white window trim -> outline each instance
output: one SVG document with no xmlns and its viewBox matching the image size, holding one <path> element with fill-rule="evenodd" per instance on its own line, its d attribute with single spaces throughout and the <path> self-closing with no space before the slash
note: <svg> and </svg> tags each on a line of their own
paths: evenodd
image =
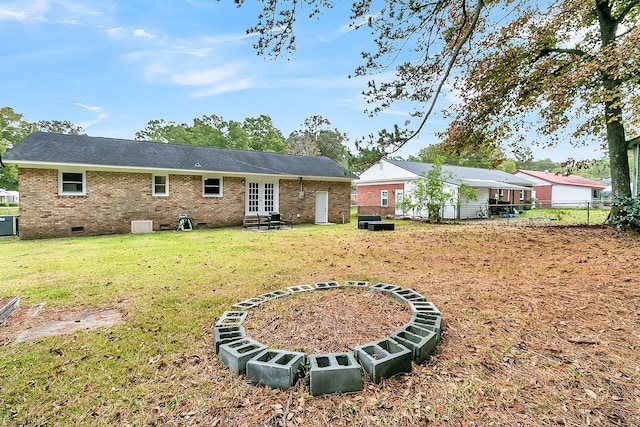
<svg viewBox="0 0 640 427">
<path fill-rule="evenodd" d="M 158 197 L 168 197 L 169 195 L 169 175 L 167 174 L 153 174 L 152 177 L 152 195 Z M 166 178 L 165 185 L 165 192 L 163 193 L 157 193 L 156 191 L 156 187 L 155 178 L 159 176 L 161 176 Z"/>
<path fill-rule="evenodd" d="M 65 170 L 58 170 L 58 194 L 66 196 L 86 196 L 86 171 L 82 170 L 83 171 Z M 82 175 L 82 192 L 68 192 L 63 191 L 63 173 L 74 173 Z"/>
<path fill-rule="evenodd" d="M 388 190 L 381 190 L 380 195 L 380 201 L 381 207 L 388 207 L 389 205 L 389 194 Z M 383 194 L 386 193 L 386 197 L 384 198 L 383 199 Z M 386 202 L 386 203 L 383 202 L 387 201 Z"/>
<path fill-rule="evenodd" d="M 519 200 L 524 200 L 525 198 L 525 190 L 520 190 Z"/>
<path fill-rule="evenodd" d="M 214 198 L 218 197 L 218 198 L 223 196 L 223 178 L 218 176 L 203 176 L 202 179 L 202 196 L 205 197 L 210 198 L 208 197 Z M 205 180 L 208 179 L 219 179 L 220 183 L 220 190 L 219 194 L 205 194 Z"/>
</svg>

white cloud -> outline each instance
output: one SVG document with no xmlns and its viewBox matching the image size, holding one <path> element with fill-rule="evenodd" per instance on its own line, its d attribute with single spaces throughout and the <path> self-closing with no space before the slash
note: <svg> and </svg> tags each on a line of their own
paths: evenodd
<svg viewBox="0 0 640 427">
<path fill-rule="evenodd" d="M 75 102 L 74 105 L 94 113 L 98 113 L 97 115 L 89 119 L 82 121 L 77 124 L 86 130 L 92 126 L 108 118 L 108 114 L 104 113 L 102 107 L 91 105 L 83 104 L 85 103 Z"/>
<path fill-rule="evenodd" d="M 105 120 L 108 116 L 106 113 L 102 113 L 93 119 L 90 119 L 79 123 L 79 127 L 80 126 L 85 130 L 87 130 L 92 126 Z"/>
<path fill-rule="evenodd" d="M 44 14 L 50 9 L 49 5 L 50 1 L 42 0 L 31 1 L 25 0 L 21 0 L 0 5 L 0 20 L 32 21 L 42 19 Z"/>
<path fill-rule="evenodd" d="M 107 28 L 106 32 L 109 37 L 118 37 L 125 32 L 125 31 L 124 27 L 118 26 L 120 27 L 115 27 Z"/>
<path fill-rule="evenodd" d="M 133 36 L 136 37 L 146 38 L 150 39 L 154 39 L 157 37 L 156 36 L 146 30 L 142 29 L 137 29 L 133 31 Z"/>
<path fill-rule="evenodd" d="M 0 4 L 0 21 L 4 20 L 25 21 L 45 21 L 56 22 L 74 25 L 83 25 L 79 18 L 91 16 L 95 17 L 104 15 L 102 10 L 91 6 L 85 2 L 58 0 L 20 0 L 8 3 Z M 98 3 L 101 8 L 105 8 L 105 3 Z"/>
<path fill-rule="evenodd" d="M 101 110 L 101 107 L 95 106 L 91 106 L 77 102 L 73 104 L 75 105 L 88 110 L 91 111 L 97 111 Z"/>
<path fill-rule="evenodd" d="M 219 95 L 224 93 L 233 92 L 249 89 L 255 87 L 255 83 L 253 79 L 249 78 L 240 79 L 226 80 L 219 84 L 213 85 L 209 87 L 198 90 L 192 93 L 192 97 L 198 98 L 214 96 Z"/>
</svg>

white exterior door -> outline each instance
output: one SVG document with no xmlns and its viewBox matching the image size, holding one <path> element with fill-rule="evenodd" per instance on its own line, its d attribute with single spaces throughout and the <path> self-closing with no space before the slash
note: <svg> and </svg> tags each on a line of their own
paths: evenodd
<svg viewBox="0 0 640 427">
<path fill-rule="evenodd" d="M 272 212 L 278 212 L 279 207 L 278 194 L 278 183 L 270 181 L 248 181 L 246 191 L 246 202 L 245 211 L 247 215 L 255 214 L 266 215 Z"/>
<path fill-rule="evenodd" d="M 317 191 L 316 194 L 316 202 L 315 223 L 328 223 L 328 192 L 324 191 Z"/>
<path fill-rule="evenodd" d="M 395 190 L 395 205 L 394 203 L 395 211 L 395 215 L 398 216 L 403 216 L 405 213 L 402 208 L 402 204 L 404 196 L 404 190 L 398 189 L 399 190 Z"/>
</svg>

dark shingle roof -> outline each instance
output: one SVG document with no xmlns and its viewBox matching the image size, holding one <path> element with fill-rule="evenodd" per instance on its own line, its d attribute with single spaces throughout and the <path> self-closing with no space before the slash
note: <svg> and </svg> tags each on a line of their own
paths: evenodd
<svg viewBox="0 0 640 427">
<path fill-rule="evenodd" d="M 135 168 L 207 172 L 222 172 L 238 174 L 258 174 L 349 179 L 356 178 L 331 159 L 318 156 L 303 156 L 253 151 L 249 151 L 142 141 L 38 132 L 29 135 L 4 154 L 3 158 L 8 163 L 54 165 L 81 165 L 99 167 Z"/>
</svg>

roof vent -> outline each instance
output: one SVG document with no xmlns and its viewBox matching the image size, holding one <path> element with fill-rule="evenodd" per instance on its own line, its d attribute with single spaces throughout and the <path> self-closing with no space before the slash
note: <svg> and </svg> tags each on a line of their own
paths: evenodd
<svg viewBox="0 0 640 427">
<path fill-rule="evenodd" d="M 194 167 L 199 168 L 201 167 L 201 164 L 198 162 L 196 162 L 194 166 Z"/>
</svg>

